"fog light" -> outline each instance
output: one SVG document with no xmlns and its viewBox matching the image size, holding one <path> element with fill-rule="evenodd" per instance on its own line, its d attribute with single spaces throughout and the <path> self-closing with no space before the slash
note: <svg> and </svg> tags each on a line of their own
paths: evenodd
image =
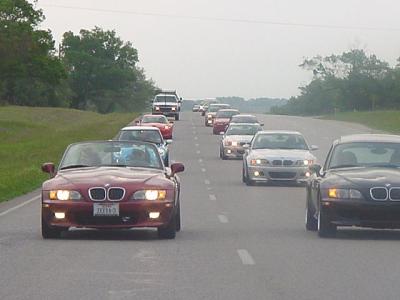
<svg viewBox="0 0 400 300">
<path fill-rule="evenodd" d="M 260 172 L 259 171 L 255 171 L 254 174 L 254 176 L 258 177 L 259 175 L 260 177 Z"/>
<path fill-rule="evenodd" d="M 212 120 L 208 120 L 208 124 L 211 124 L 212 122 Z"/>
<path fill-rule="evenodd" d="M 227 151 L 227 154 L 231 154 L 232 152 L 229 148 Z"/>
<path fill-rule="evenodd" d="M 65 213 L 63 212 L 56 212 L 55 214 L 55 218 L 58 219 L 64 219 L 65 217 Z"/>
<path fill-rule="evenodd" d="M 159 212 L 151 212 L 150 211 L 149 216 L 151 219 L 155 219 L 159 218 L 160 214 Z"/>
<path fill-rule="evenodd" d="M 306 177 L 310 177 L 311 175 L 311 173 L 310 172 L 306 172 L 305 175 Z"/>
</svg>

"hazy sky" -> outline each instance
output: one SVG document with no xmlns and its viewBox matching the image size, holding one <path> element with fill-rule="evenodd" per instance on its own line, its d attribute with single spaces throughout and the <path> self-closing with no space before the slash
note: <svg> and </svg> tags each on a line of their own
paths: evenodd
<svg viewBox="0 0 400 300">
<path fill-rule="evenodd" d="M 46 17 L 43 27 L 51 29 L 56 40 L 60 41 L 62 34 L 70 30 L 76 33 L 82 28 L 91 29 L 96 25 L 106 29 L 114 29 L 122 39 L 131 41 L 139 51 L 140 65 L 145 69 L 148 76 L 154 79 L 160 88 L 175 89 L 185 98 L 198 98 L 222 96 L 263 97 L 290 97 L 299 93 L 298 87 L 309 82 L 311 75 L 298 67 L 304 57 L 311 57 L 318 54 L 325 55 L 342 52 L 357 47 L 362 48 L 393 65 L 400 56 L 400 1 L 394 0 L 193 0 L 38 0 L 38 6 L 43 9 Z M 269 22 L 335 26 L 348 27 L 349 29 L 319 27 L 275 25 Z M 62 8 L 57 6 L 81 7 L 77 9 Z M 260 22 L 241 22 L 237 20 L 262 21 Z M 115 12 L 95 11 L 100 10 L 111 10 Z M 89 11 L 81 8 L 90 8 L 95 10 Z"/>
</svg>

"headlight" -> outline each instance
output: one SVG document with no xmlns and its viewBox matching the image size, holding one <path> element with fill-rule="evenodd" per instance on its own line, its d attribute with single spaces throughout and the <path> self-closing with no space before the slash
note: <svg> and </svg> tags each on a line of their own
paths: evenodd
<svg viewBox="0 0 400 300">
<path fill-rule="evenodd" d="M 155 110 L 158 110 L 156 111 L 160 110 L 160 107 L 155 107 Z"/>
<path fill-rule="evenodd" d="M 170 128 L 167 124 L 166 126 L 165 124 L 164 129 L 169 129 Z"/>
<path fill-rule="evenodd" d="M 50 200 L 64 200 L 62 201 L 71 200 L 78 200 L 82 199 L 82 198 L 81 194 L 77 191 L 69 190 L 52 190 L 51 192 L 50 190 L 49 196 Z"/>
<path fill-rule="evenodd" d="M 232 141 L 232 146 L 238 146 L 238 142 L 236 141 Z"/>
<path fill-rule="evenodd" d="M 328 191 L 328 198 L 333 199 L 362 199 L 363 197 L 360 191 L 359 191 L 355 189 L 345 189 L 333 188 L 329 188 Z"/>
<path fill-rule="evenodd" d="M 176 111 L 176 107 L 172 107 L 172 111 Z"/>
<path fill-rule="evenodd" d="M 313 164 L 315 162 L 312 160 L 307 160 L 307 159 L 303 161 L 304 166 L 309 166 Z"/>
<path fill-rule="evenodd" d="M 166 190 L 142 190 L 135 192 L 132 197 L 133 200 L 147 200 L 151 201 L 160 200 L 165 200 L 166 196 Z"/>
<path fill-rule="evenodd" d="M 211 119 L 212 117 L 211 113 L 210 115 L 209 113 L 207 116 L 208 119 Z"/>
<path fill-rule="evenodd" d="M 268 160 L 264 159 L 251 159 L 250 162 L 251 165 L 267 165 L 269 163 Z"/>
</svg>

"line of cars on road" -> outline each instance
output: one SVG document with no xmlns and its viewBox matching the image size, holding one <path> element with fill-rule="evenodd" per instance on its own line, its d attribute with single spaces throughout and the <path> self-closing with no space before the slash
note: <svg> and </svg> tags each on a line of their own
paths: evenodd
<svg viewBox="0 0 400 300">
<path fill-rule="evenodd" d="M 51 178 L 43 183 L 42 190 L 42 203 L 41 226 L 43 238 L 58 238 L 71 228 L 115 229 L 145 227 L 157 228 L 159 238 L 173 239 L 181 228 L 180 195 L 180 180 L 176 173 L 184 171 L 184 165 L 180 163 L 169 164 L 169 156 L 168 145 L 172 142 L 173 126 L 164 115 L 143 115 L 140 119 L 134 122 L 134 126 L 128 126 L 121 129 L 113 140 L 101 141 L 88 141 L 71 144 L 66 149 L 58 167 L 51 163 L 42 164 L 42 170 L 50 174 Z"/>
<path fill-rule="evenodd" d="M 306 186 L 306 201 L 305 228 L 310 231 L 317 231 L 320 237 L 334 237 L 338 227 L 346 227 L 350 226 L 389 229 L 400 228 L 400 136 L 385 134 L 360 134 L 341 137 L 333 142 L 323 165 L 318 164 L 316 158 L 311 152 L 319 148 L 313 145 L 309 146 L 305 139 L 300 132 L 279 130 L 264 130 L 253 115 L 252 122 L 240 114 L 232 117 L 222 134 L 219 153 L 221 159 L 236 158 L 242 158 L 243 162 L 242 173 L 242 180 L 247 185 L 253 185 L 259 182 L 270 183 L 283 182 L 300 183 Z M 207 116 L 206 110 L 206 125 L 215 123 L 215 118 Z"/>
</svg>

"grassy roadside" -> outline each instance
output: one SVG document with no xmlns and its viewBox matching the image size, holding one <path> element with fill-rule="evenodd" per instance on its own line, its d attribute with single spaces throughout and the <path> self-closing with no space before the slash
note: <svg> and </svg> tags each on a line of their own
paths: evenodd
<svg viewBox="0 0 400 300">
<path fill-rule="evenodd" d="M 322 117 L 325 119 L 344 121 L 358 123 L 362 124 L 366 126 L 374 129 L 381 130 L 396 134 L 400 134 L 400 110 L 391 110 L 389 111 L 384 111 L 362 112 L 348 112 L 338 113 L 334 115 L 330 115 Z"/>
<path fill-rule="evenodd" d="M 43 181 L 48 178 L 47 174 L 42 173 L 40 167 L 43 162 L 52 161 L 58 163 L 66 146 L 71 143 L 84 140 L 108 139 L 113 137 L 119 129 L 133 120 L 138 115 L 131 113 L 102 115 L 97 113 L 57 108 L 38 108 L 6 106 L 0 108 L 0 202 L 28 192 L 40 186 Z"/>
</svg>

